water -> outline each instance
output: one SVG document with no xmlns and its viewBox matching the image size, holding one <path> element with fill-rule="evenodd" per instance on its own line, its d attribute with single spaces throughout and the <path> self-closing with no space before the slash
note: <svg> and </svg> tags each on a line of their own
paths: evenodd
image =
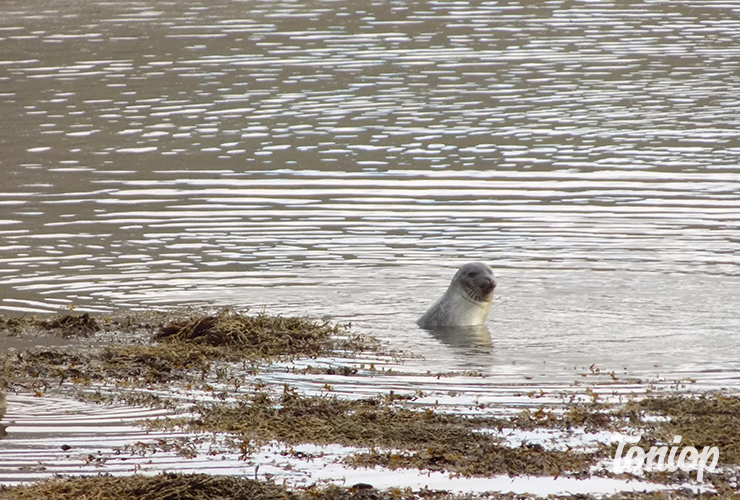
<svg viewBox="0 0 740 500">
<path fill-rule="evenodd" d="M 84 475 L 103 473 L 118 475 L 180 471 L 217 475 L 238 474 L 249 477 L 271 475 L 284 479 L 291 485 L 307 486 L 317 481 L 340 479 L 340 485 L 348 474 L 348 469 L 335 462 L 357 449 L 334 445 L 327 446 L 301 445 L 286 447 L 275 442 L 246 460 L 239 460 L 239 453 L 231 452 L 210 456 L 209 449 L 219 449 L 218 445 L 196 434 L 175 434 L 176 438 L 192 444 L 201 454 L 186 461 L 173 449 L 157 449 L 156 453 L 138 444 L 172 437 L 162 432 L 142 432 L 132 421 L 143 417 L 154 418 L 162 415 L 155 411 L 134 413 L 126 407 L 89 405 L 53 398 L 46 398 L 39 404 L 38 400 L 19 397 L 13 401 L 15 407 L 22 409 L 17 416 L 15 444 L 24 451 L 11 454 L 0 448 L 0 484 L 16 484 L 50 476 L 54 473 Z M 498 476 L 487 478 L 463 478 L 440 472 L 413 473 L 406 470 L 385 471 L 381 475 L 371 469 L 353 469 L 346 481 L 373 483 L 377 488 L 397 487 L 400 483 L 419 490 L 425 486 L 456 491 L 477 492 L 492 490 L 535 493 L 544 496 L 551 492 L 571 493 L 660 490 L 665 487 L 644 482 L 601 478 L 585 481 L 562 477 Z M 50 434 L 48 416 L 53 412 L 55 428 Z M 300 459 L 297 453 L 303 453 L 312 459 Z"/>
<path fill-rule="evenodd" d="M 696 388 L 739 388 L 740 320 L 736 305 L 740 290 L 740 99 L 740 2 L 661 1 L 629 2 L 260 2 L 256 1 L 98 2 L 9 0 L 0 5 L 0 169 L 0 309 L 6 312 L 104 311 L 192 305 L 249 307 L 274 313 L 329 317 L 426 357 L 412 366 L 420 371 L 478 370 L 490 377 L 468 388 L 472 397 L 513 387 L 566 388 L 590 369 L 638 380 L 693 381 Z M 460 263 L 481 259 L 492 265 L 499 285 L 488 325 L 492 346 L 463 345 L 418 329 L 413 321 L 441 294 Z M 432 382 L 414 379 L 408 386 L 424 387 Z"/>
</svg>

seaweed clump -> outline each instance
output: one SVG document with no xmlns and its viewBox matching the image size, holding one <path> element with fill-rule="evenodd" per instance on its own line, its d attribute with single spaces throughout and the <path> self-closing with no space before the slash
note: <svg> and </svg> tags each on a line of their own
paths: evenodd
<svg viewBox="0 0 740 500">
<path fill-rule="evenodd" d="M 95 319 L 87 313 L 79 315 L 67 314 L 56 316 L 47 321 L 41 320 L 37 320 L 37 325 L 47 330 L 51 330 L 65 338 L 74 337 L 87 337 L 99 331 L 100 327 Z"/>
<path fill-rule="evenodd" d="M 236 477 L 217 477 L 201 474 L 186 475 L 169 473 L 164 473 L 157 476 L 148 477 L 140 475 L 128 477 L 115 477 L 107 475 L 53 479 L 25 486 L 0 487 L 0 498 L 11 500 L 33 500 L 41 498 L 46 500 L 99 499 L 127 500 L 131 499 L 144 500 L 206 500 L 224 498 L 243 500 L 258 498 L 267 500 L 276 499 L 286 500 L 298 498 L 284 488 L 271 483 Z"/>
<path fill-rule="evenodd" d="M 12 335 L 19 335 L 30 330 L 34 332 L 48 332 L 64 338 L 83 337 L 88 337 L 101 330 L 99 323 L 94 317 L 87 313 L 77 315 L 73 314 L 64 314 L 52 316 L 48 319 L 43 319 L 35 315 L 16 317 L 0 317 L 0 329 L 8 330 Z"/>
<path fill-rule="evenodd" d="M 288 356 L 316 356 L 325 353 L 333 348 L 331 337 L 342 333 L 342 327 L 319 322 L 301 317 L 286 317 L 261 313 L 253 316 L 246 315 L 230 309 L 224 309 L 215 314 L 170 321 L 155 336 L 155 340 L 170 342 L 183 342 L 204 346 L 236 348 L 257 357 Z"/>
</svg>

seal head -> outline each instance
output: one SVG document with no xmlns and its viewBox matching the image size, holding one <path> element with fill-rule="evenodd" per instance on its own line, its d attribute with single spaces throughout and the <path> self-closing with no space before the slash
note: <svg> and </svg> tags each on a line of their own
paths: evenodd
<svg viewBox="0 0 740 500">
<path fill-rule="evenodd" d="M 492 306 L 493 294 L 496 284 L 492 270 L 489 266 L 481 262 L 466 263 L 459 268 L 445 293 L 417 320 L 417 324 L 424 328 L 453 327 L 483 325 Z"/>
</svg>

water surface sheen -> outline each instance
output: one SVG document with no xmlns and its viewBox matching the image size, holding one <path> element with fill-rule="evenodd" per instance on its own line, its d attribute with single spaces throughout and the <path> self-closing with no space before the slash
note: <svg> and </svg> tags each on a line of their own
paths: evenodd
<svg viewBox="0 0 740 500">
<path fill-rule="evenodd" d="M 648 377 L 692 378 L 711 387 L 738 387 L 740 264 L 740 43 L 740 2 L 665 1 L 431 2 L 380 1 L 141 1 L 5 0 L 0 7 L 0 168 L 0 308 L 7 312 L 110 309 L 201 304 L 231 305 L 284 314 L 326 315 L 435 360 L 434 370 L 472 368 L 491 374 L 574 374 L 573 368 L 593 365 Z M 494 342 L 490 348 L 467 348 L 419 329 L 412 322 L 443 291 L 457 266 L 470 260 L 486 260 L 500 281 L 489 327 Z"/>
</svg>

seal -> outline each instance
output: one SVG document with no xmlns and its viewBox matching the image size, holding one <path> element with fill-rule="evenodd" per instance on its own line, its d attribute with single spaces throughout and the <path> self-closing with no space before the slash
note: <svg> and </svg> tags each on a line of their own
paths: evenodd
<svg viewBox="0 0 740 500">
<path fill-rule="evenodd" d="M 473 262 L 462 265 L 455 275 L 446 291 L 417 321 L 417 325 L 424 328 L 471 326 L 482 325 L 485 321 L 492 305 L 493 295 L 496 284 L 492 270 L 489 266 L 481 262 Z"/>
</svg>

